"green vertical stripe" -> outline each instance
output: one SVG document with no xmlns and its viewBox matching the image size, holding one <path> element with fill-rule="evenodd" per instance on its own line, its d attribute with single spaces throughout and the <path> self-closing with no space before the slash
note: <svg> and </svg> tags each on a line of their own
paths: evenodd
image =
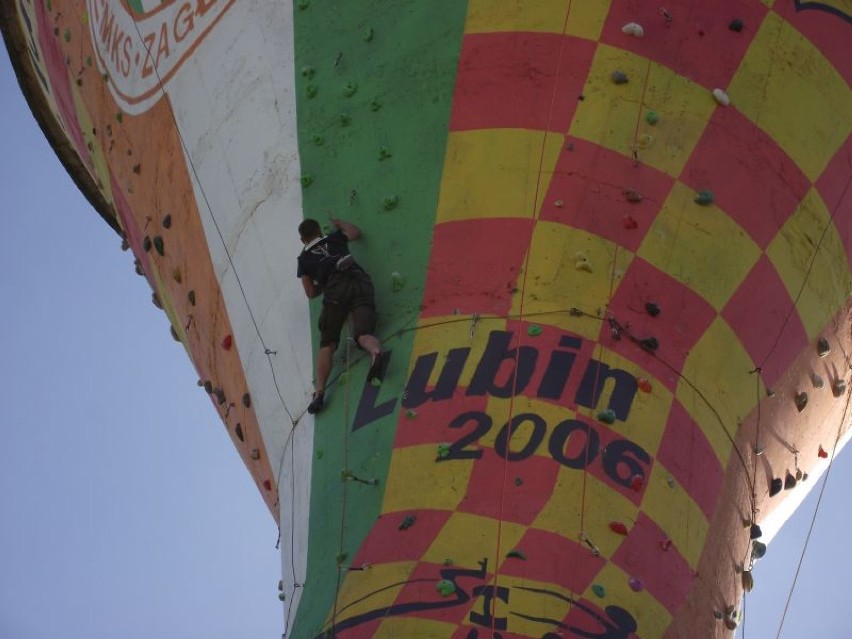
<svg viewBox="0 0 852 639">
<path fill-rule="evenodd" d="M 304 215 L 326 223 L 330 215 L 353 221 L 363 229 L 365 238 L 352 246 L 353 253 L 371 274 L 376 286 L 380 337 L 393 352 L 389 373 L 381 390 L 379 402 L 401 397 L 412 347 L 413 332 L 398 333 L 399 329 L 416 322 L 420 306 L 438 198 L 450 112 L 467 3 L 459 0 L 413 0 L 393 3 L 370 0 L 345 3 L 295 0 L 294 7 L 298 134 L 303 172 Z M 379 515 L 400 406 L 392 414 L 346 436 L 344 423 L 352 423 L 367 369 L 363 354 L 352 346 L 350 361 L 362 360 L 351 371 L 345 384 L 339 380 L 329 389 L 327 408 L 318 416 L 315 433 L 307 583 L 296 620 L 291 620 L 292 638 L 316 637 L 333 607 L 338 576 L 337 559 L 341 551 L 342 469 L 346 467 L 359 478 L 379 479 L 378 488 L 348 481 L 342 549 L 352 560 Z M 338 351 L 333 377 L 344 370 L 345 342 Z M 398 271 L 406 281 L 402 291 L 393 291 L 391 274 Z M 312 303 L 315 351 L 317 344 L 315 324 L 321 305 Z"/>
</svg>

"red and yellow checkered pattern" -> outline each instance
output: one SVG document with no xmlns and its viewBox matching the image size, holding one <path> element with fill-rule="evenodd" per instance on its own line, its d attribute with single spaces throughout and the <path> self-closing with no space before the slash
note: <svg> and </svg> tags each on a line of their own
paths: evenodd
<svg viewBox="0 0 852 639">
<path fill-rule="evenodd" d="M 671 4 L 672 22 L 647 3 L 599 0 L 493 2 L 470 0 L 421 321 L 413 356 L 436 352 L 441 363 L 451 348 L 472 348 L 453 400 L 419 406 L 417 418 L 401 416 L 384 500 L 383 513 L 352 564 L 370 563 L 372 570 L 349 573 L 338 598 L 337 622 L 371 609 L 389 613 L 338 637 L 492 637 L 542 637 L 561 628 L 604 633 L 611 605 L 625 609 L 636 619 L 635 637 L 662 637 L 692 586 L 739 424 L 848 299 L 852 290 L 852 193 L 849 186 L 852 157 L 852 56 L 837 41 L 849 36 L 848 24 L 828 13 L 793 11 L 793 3 L 750 0 Z M 577 381 L 570 381 L 560 403 L 535 398 L 538 376 L 513 400 L 464 396 L 490 330 L 513 330 L 516 342 L 550 352 L 565 331 L 585 339 L 577 361 L 597 360 L 651 382 L 651 393 L 637 393 L 628 421 L 609 425 L 594 421 L 595 411 L 571 405 Z M 549 456 L 546 443 L 557 422 L 585 418 L 600 435 L 601 449 L 616 438 L 630 439 L 653 458 L 644 484 L 638 492 L 615 483 L 593 462 L 584 471 L 561 466 Z M 496 433 L 512 416 L 534 412 L 548 423 L 544 443 L 523 461 L 506 461 L 494 452 Z M 483 457 L 436 463 L 436 444 L 459 438 L 446 424 L 460 412 L 487 412 L 495 426 L 476 443 Z M 476 571 L 487 560 L 486 575 L 456 579 L 472 598 L 462 603 L 390 615 L 395 605 L 442 601 L 434 586 L 447 567 Z M 635 335 L 658 337 L 659 349 L 652 355 L 627 339 L 615 340 L 608 323 L 595 318 L 607 311 Z M 631 38 L 620 27 L 635 20 L 645 26 L 645 38 Z M 720 107 L 710 95 L 715 87 L 727 90 L 733 105 Z M 703 207 L 693 202 L 696 191 L 713 191 L 714 203 Z M 611 521 L 625 522 L 630 532 L 622 537 L 608 528 Z M 402 532 L 397 527 L 407 514 L 417 515 L 416 525 Z M 625 72 L 630 82 L 618 86 L 610 80 L 614 70 Z M 653 300 L 663 312 L 652 318 L 643 307 Z M 742 33 L 727 28 L 734 16 L 745 21 Z M 598 557 L 579 539 L 582 531 L 600 551 Z M 541 336 L 527 336 L 530 323 L 544 327 Z M 505 597 L 479 589 L 484 586 L 508 589 Z M 643 194 L 642 202 L 628 202 L 627 189 Z M 593 583 L 607 588 L 604 600 L 592 593 Z M 640 578 L 645 588 L 636 593 L 627 582 Z M 654 126 L 644 119 L 651 109 L 660 115 Z M 524 552 L 526 559 L 506 557 L 513 548 Z M 580 636 L 628 637 L 618 633 Z"/>
</svg>

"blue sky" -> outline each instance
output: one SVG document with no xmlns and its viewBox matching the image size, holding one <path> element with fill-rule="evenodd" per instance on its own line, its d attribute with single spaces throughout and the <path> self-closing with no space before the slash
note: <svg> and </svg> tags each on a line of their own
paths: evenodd
<svg viewBox="0 0 852 639">
<path fill-rule="evenodd" d="M 148 283 L 134 273 L 132 255 L 121 251 L 119 238 L 90 207 L 60 165 L 29 112 L 5 54 L 0 54 L 0 135 L 0 184 L 3 194 L 0 222 L 0 299 L 4 300 L 0 336 L 0 380 L 4 388 L 0 469 L 0 639 L 185 639 L 280 638 L 283 607 L 276 597 L 280 570 L 276 527 L 225 432 L 182 347 L 171 339 L 167 317 L 151 304 Z M 846 615 L 852 555 L 846 548 L 852 517 L 847 487 L 852 485 L 850 454 L 845 452 L 833 467 L 817 523 L 781 637 L 833 639 L 852 638 L 852 623 Z M 756 589 L 748 599 L 744 639 L 774 638 L 816 503 L 818 485 L 755 569 Z"/>
</svg>

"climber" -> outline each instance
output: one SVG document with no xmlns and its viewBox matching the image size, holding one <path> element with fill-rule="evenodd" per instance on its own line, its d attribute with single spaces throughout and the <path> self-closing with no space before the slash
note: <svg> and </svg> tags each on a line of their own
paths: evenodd
<svg viewBox="0 0 852 639">
<path fill-rule="evenodd" d="M 376 323 L 373 283 L 365 270 L 356 263 L 348 248 L 348 242 L 361 237 L 361 231 L 355 224 L 334 218 L 329 219 L 336 229 L 324 237 L 319 223 L 313 219 L 306 219 L 297 227 L 304 247 L 298 258 L 297 276 L 301 279 L 307 297 L 311 299 L 323 294 L 323 307 L 318 323 L 320 334 L 320 349 L 317 357 L 315 390 L 307 412 L 314 414 L 322 410 L 327 381 L 333 365 L 333 356 L 338 346 L 341 330 L 350 312 L 353 318 L 355 343 L 371 356 L 371 364 L 367 376 L 367 383 L 381 383 L 385 359 L 380 342 L 374 335 Z"/>
</svg>

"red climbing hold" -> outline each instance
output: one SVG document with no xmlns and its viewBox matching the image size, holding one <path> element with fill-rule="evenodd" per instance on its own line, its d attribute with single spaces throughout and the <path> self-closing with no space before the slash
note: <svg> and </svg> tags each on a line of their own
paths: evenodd
<svg viewBox="0 0 852 639">
<path fill-rule="evenodd" d="M 818 452 L 818 456 L 821 458 L 826 458 L 828 457 L 828 453 L 824 450 L 822 446 L 820 446 Z"/>
<path fill-rule="evenodd" d="M 673 543 L 671 539 L 668 538 L 660 541 L 660 546 L 662 550 L 667 551 L 669 550 Z"/>
<path fill-rule="evenodd" d="M 272 488 L 271 481 L 267 479 L 263 481 L 263 487 L 268 491 L 270 491 Z"/>
<path fill-rule="evenodd" d="M 230 350 L 232 346 L 233 340 L 232 336 L 233 335 L 230 334 L 226 335 L 221 344 L 223 349 L 228 350 Z"/>
<path fill-rule="evenodd" d="M 626 215 L 623 219 L 623 225 L 625 229 L 632 230 L 638 228 L 638 224 L 636 220 L 630 215 Z"/>
<path fill-rule="evenodd" d="M 642 488 L 644 484 L 644 478 L 640 475 L 634 475 L 631 480 L 631 487 L 634 491 L 639 492 Z"/>
<path fill-rule="evenodd" d="M 628 535 L 628 530 L 624 524 L 620 522 L 611 522 L 609 525 L 610 529 L 617 534 L 624 536 Z"/>
<path fill-rule="evenodd" d="M 649 393 L 652 391 L 652 386 L 649 380 L 645 378 L 637 378 L 638 387 L 642 392 Z"/>
</svg>

